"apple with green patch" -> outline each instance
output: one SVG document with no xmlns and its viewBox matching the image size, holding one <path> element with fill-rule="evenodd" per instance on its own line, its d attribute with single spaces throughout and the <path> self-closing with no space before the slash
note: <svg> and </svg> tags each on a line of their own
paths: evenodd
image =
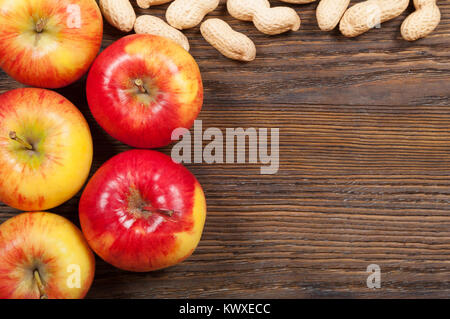
<svg viewBox="0 0 450 319">
<path fill-rule="evenodd" d="M 81 188 L 87 179 L 91 166 L 93 154 L 93 147 L 91 134 L 87 123 L 83 116 L 73 104 L 61 95 L 50 90 L 31 88 L 24 88 L 10 91 L 0 95 L 0 201 L 12 207 L 25 211 L 42 211 L 58 206 L 73 197 Z"/>
</svg>

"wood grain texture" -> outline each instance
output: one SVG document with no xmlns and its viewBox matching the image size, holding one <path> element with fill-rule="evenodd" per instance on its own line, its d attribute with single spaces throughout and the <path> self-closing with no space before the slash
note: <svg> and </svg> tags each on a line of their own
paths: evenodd
<svg viewBox="0 0 450 319">
<path fill-rule="evenodd" d="M 197 27 L 185 32 L 191 43 L 191 52 L 200 65 L 205 85 L 205 104 L 200 116 L 204 127 L 280 128 L 280 172 L 274 176 L 259 175 L 259 165 L 197 164 L 187 166 L 199 179 L 207 195 L 208 215 L 203 238 L 194 255 L 180 265 L 152 273 L 131 273 L 118 270 L 98 259 L 96 277 L 88 298 L 184 298 L 271 297 L 275 298 L 334 297 L 368 298 L 385 297 L 450 297 L 450 2 L 440 1 L 443 19 L 437 30 L 425 39 L 411 43 L 402 40 L 399 29 L 402 21 L 413 9 L 411 5 L 403 15 L 355 39 L 346 39 L 336 31 L 326 33 L 319 30 L 315 20 L 315 3 L 307 5 L 289 5 L 300 13 L 303 22 L 300 31 L 271 37 L 258 33 L 251 23 L 234 20 L 226 12 L 224 4 L 208 16 L 222 17 L 236 30 L 246 34 L 257 44 L 257 60 L 248 64 L 227 60 L 203 40 Z M 84 80 L 59 91 L 77 105 L 89 121 L 93 133 L 95 148 L 93 172 L 110 157 L 129 148 L 107 136 L 93 120 L 85 100 Z M 382 289 L 371 290 L 366 287 L 366 267 L 373 262 L 382 268 Z M 78 224 L 77 214 L 78 196 L 54 210 Z M 106 24 L 103 48 L 124 35 Z M 21 86 L 1 72 L 0 77 L 0 92 Z M 148 13 L 163 17 L 167 4 L 146 10 L 136 8 L 138 14 Z M 0 205 L 0 222 L 14 216 L 18 211 Z M 169 155 L 171 147 L 161 149 Z M 272 5 L 287 5 L 273 0 Z"/>
</svg>

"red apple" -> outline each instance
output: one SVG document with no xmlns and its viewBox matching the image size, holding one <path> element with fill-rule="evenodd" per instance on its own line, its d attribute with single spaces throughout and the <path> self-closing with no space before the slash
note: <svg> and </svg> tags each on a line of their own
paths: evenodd
<svg viewBox="0 0 450 319">
<path fill-rule="evenodd" d="M 91 248 L 107 262 L 121 269 L 132 271 L 150 271 L 171 266 L 182 261 L 193 253 L 201 237 L 206 215 L 206 203 L 202 188 L 194 176 L 183 166 L 172 161 L 170 157 L 156 151 L 144 150 L 132 150 L 120 154 L 107 161 L 95 174 L 89 182 L 82 195 L 79 206 L 79 214 L 82 230 Z"/>
<path fill-rule="evenodd" d="M 61 299 L 72 299 L 83 298 L 89 289 L 93 280 L 95 269 L 95 258 L 79 229 L 66 219 L 55 214 L 43 212 L 36 212 L 32 213 L 23 213 L 12 218 L 0 225 L 0 299 L 36 299 L 40 298 Z"/>
<path fill-rule="evenodd" d="M 59 205 L 73 197 L 81 188 L 88 177 L 93 157 L 93 145 L 89 126 L 80 111 L 69 101 L 59 94 L 49 90 L 33 88 L 24 88 L 10 91 L 0 95 L 0 201 L 15 208 L 26 211 L 46 210 Z"/>
<path fill-rule="evenodd" d="M 57 88 L 69 85 L 85 74 L 99 51 L 102 39 L 103 29 L 102 16 L 95 0 L 0 0 L 0 67 L 12 77 L 18 81 L 31 86 L 50 88 Z"/>
<path fill-rule="evenodd" d="M 116 42 L 103 51 L 95 61 L 89 73 L 87 84 L 87 98 L 92 114 L 100 125 L 113 137 L 134 147 L 143 148 L 154 148 L 164 146 L 170 143 L 172 131 L 179 127 L 190 128 L 201 110 L 203 99 L 203 87 L 200 72 L 197 64 L 191 55 L 179 45 L 165 38 L 151 35 L 140 34 L 125 37 Z"/>
</svg>

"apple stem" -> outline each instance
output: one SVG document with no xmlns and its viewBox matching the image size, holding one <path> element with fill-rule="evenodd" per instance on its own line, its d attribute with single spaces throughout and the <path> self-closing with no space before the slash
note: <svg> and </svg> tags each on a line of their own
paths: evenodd
<svg viewBox="0 0 450 319">
<path fill-rule="evenodd" d="M 22 139 L 18 137 L 15 131 L 10 131 L 9 136 L 12 140 L 14 140 L 19 143 L 23 145 L 23 146 L 29 150 L 33 150 L 33 146 L 27 142 Z"/>
<path fill-rule="evenodd" d="M 46 299 L 48 298 L 46 294 L 45 295 L 44 286 L 42 283 L 41 278 L 39 274 L 38 270 L 34 270 L 34 277 L 36 281 L 40 295 L 40 299 Z"/>
<path fill-rule="evenodd" d="M 143 79 L 136 79 L 134 82 L 135 85 L 137 86 L 141 93 L 145 93 L 147 92 L 144 86 L 144 84 L 142 80 Z"/>
<path fill-rule="evenodd" d="M 43 32 L 45 25 L 45 20 L 42 18 L 40 18 L 36 23 L 35 27 L 35 31 L 38 33 L 39 33 Z"/>
<path fill-rule="evenodd" d="M 156 208 L 156 213 L 158 213 L 166 215 L 169 217 L 173 217 L 172 216 L 174 212 L 173 210 L 157 209 Z"/>
<path fill-rule="evenodd" d="M 173 210 L 163 209 L 157 209 L 150 207 L 146 207 L 143 209 L 151 213 L 157 213 L 165 215 L 169 217 L 173 217 L 171 216 L 175 213 L 174 212 Z"/>
</svg>

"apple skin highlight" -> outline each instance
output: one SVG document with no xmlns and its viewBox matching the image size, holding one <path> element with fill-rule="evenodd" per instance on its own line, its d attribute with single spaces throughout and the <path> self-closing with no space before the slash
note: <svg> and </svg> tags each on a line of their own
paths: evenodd
<svg viewBox="0 0 450 319">
<path fill-rule="evenodd" d="M 94 175 L 83 192 L 79 206 L 79 214 L 82 230 L 91 248 L 105 261 L 121 269 L 139 272 L 151 271 L 175 265 L 191 255 L 199 243 L 206 218 L 206 202 L 202 188 L 194 176 L 183 166 L 172 161 L 170 157 L 156 151 L 144 150 L 132 150 L 120 154 L 107 161 Z"/>
</svg>

